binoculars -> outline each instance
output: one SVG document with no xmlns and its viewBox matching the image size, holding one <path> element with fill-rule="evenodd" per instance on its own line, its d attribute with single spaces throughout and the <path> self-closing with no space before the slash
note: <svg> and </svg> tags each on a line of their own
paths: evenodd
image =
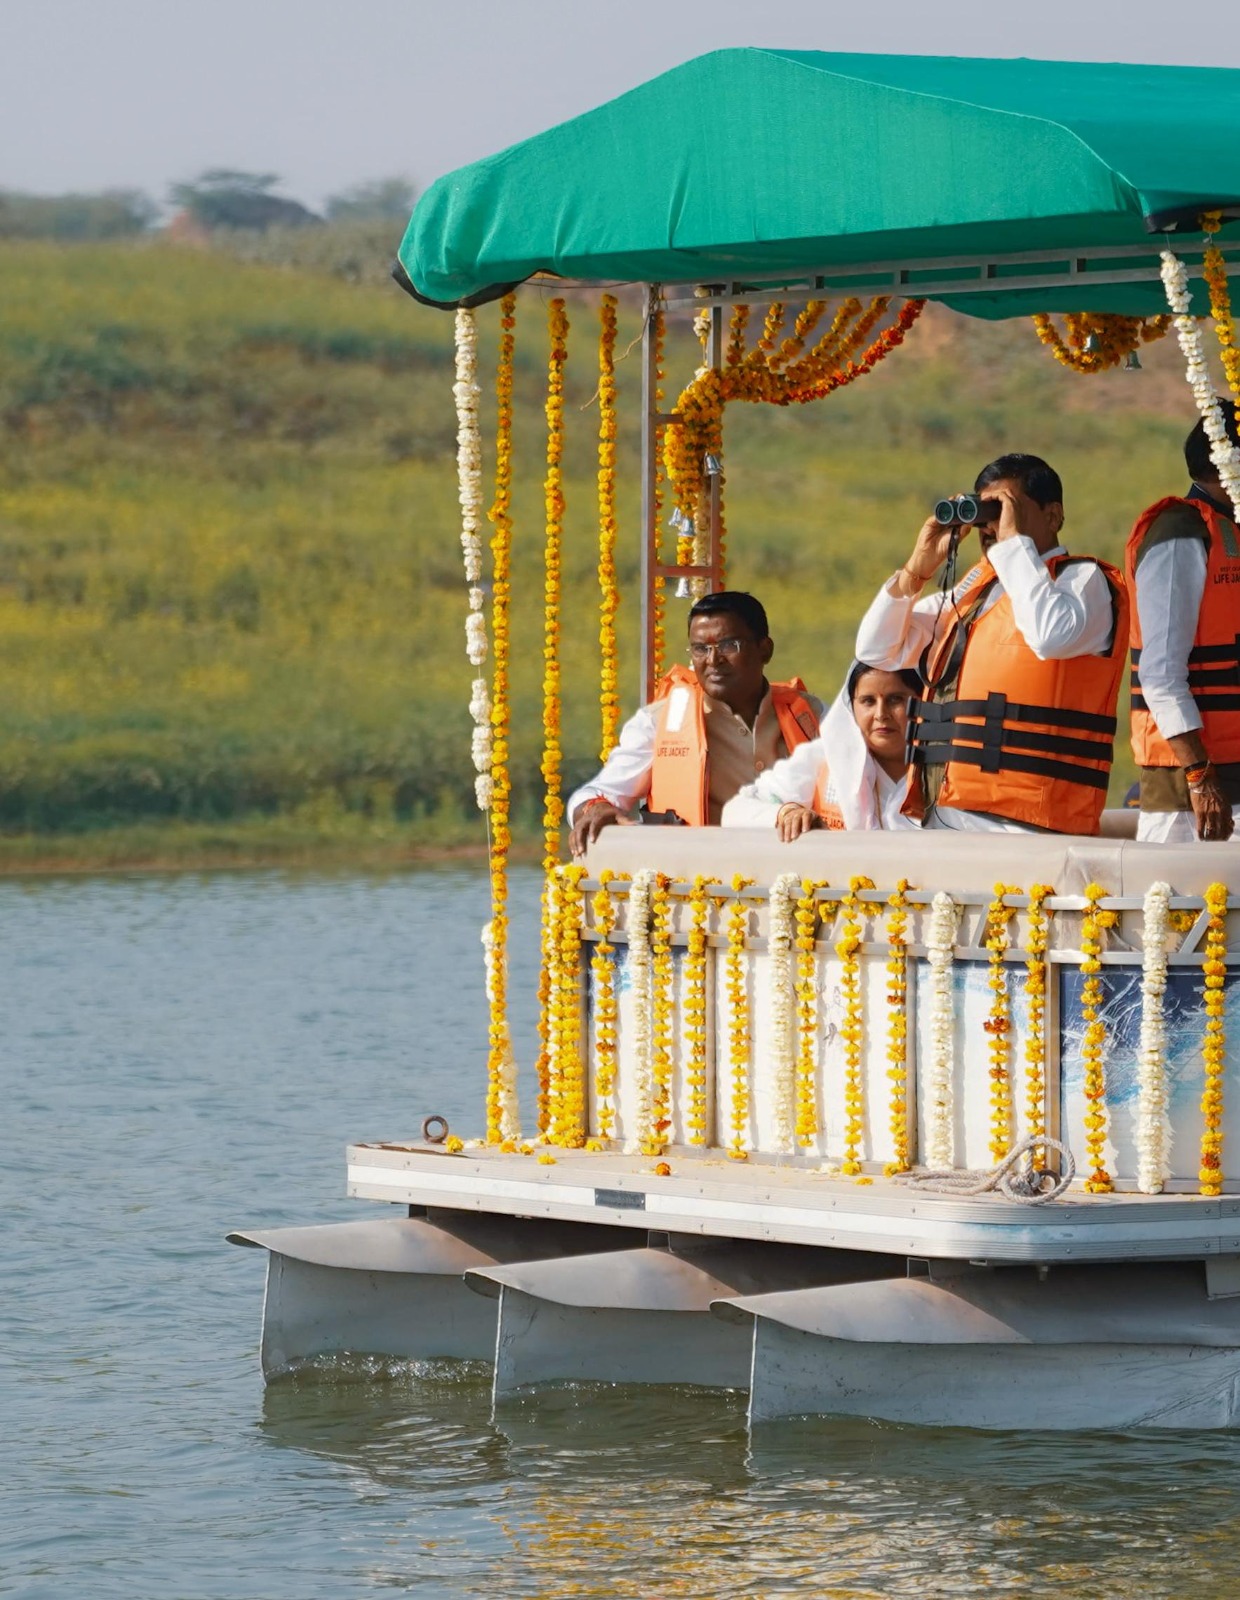
<svg viewBox="0 0 1240 1600">
<path fill-rule="evenodd" d="M 936 503 L 934 509 L 935 520 L 944 527 L 968 526 L 978 522 L 987 523 L 1001 515 L 1002 503 L 996 499 L 989 499 L 965 494 L 941 500 Z"/>
</svg>

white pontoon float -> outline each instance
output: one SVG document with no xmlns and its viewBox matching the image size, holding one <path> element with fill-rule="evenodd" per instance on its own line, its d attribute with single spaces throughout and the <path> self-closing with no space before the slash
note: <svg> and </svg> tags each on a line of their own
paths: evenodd
<svg viewBox="0 0 1240 1600">
<path fill-rule="evenodd" d="M 268 1376 L 335 1353 L 494 1361 L 496 1396 L 548 1381 L 585 1380 L 748 1387 L 753 1420 L 820 1412 L 983 1427 L 1232 1426 L 1240 1417 L 1240 1046 L 1233 1018 L 1240 849 L 1137 845 L 1128 813 L 1105 813 L 1102 837 L 811 833 L 788 847 L 763 834 L 719 829 L 609 828 L 581 866 L 560 864 L 558 627 L 565 303 L 549 300 L 546 580 L 546 867 L 538 1106 L 519 1107 L 507 1023 L 508 655 L 512 343 L 524 283 L 599 290 L 600 633 L 603 748 L 616 731 L 614 533 L 616 284 L 644 284 L 641 697 L 661 671 L 667 590 L 725 586 L 722 419 L 731 400 L 799 403 L 823 397 L 895 350 L 927 298 L 984 317 L 1030 316 L 1061 361 L 1085 374 L 1134 360 L 1141 342 L 1168 332 L 1168 297 L 1191 365 L 1206 310 L 1227 327 L 1220 229 L 1240 213 L 1240 72 L 748 51 L 706 56 L 566 125 L 438 182 L 417 206 L 396 271 L 405 288 L 458 315 L 457 410 L 479 802 L 489 814 L 494 915 L 488 928 L 490 1044 L 484 1136 L 464 1143 L 430 1118 L 421 1139 L 350 1147 L 348 1193 L 387 1206 L 382 1219 L 232 1235 L 270 1252 L 262 1358 Z M 482 485 L 474 309 L 501 300 L 494 498 Z M 671 410 L 661 400 L 664 316 L 679 307 L 696 312 L 704 365 Z M 1224 440 L 1216 454 L 1225 483 L 1240 483 Z M 489 506 L 493 570 L 484 568 L 482 522 Z"/>
</svg>

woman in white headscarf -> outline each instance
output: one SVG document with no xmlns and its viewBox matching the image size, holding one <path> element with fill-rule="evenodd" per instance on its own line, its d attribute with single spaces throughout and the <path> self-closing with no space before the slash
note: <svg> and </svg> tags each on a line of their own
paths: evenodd
<svg viewBox="0 0 1240 1600">
<path fill-rule="evenodd" d="M 907 782 L 905 746 L 908 702 L 922 692 L 921 679 L 911 670 L 892 672 L 855 662 L 843 688 L 823 720 L 818 738 L 804 745 L 741 790 L 723 809 L 722 826 L 751 828 L 775 826 L 785 843 L 816 827 L 859 830 L 908 829 L 918 825 L 901 813 Z"/>
</svg>

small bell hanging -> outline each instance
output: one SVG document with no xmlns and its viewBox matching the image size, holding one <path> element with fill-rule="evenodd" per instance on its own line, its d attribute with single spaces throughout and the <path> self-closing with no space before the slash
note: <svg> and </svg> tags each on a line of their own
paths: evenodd
<svg viewBox="0 0 1240 1600">
<path fill-rule="evenodd" d="M 1137 351 L 1133 349 L 1126 354 L 1123 364 L 1123 370 L 1133 372 L 1138 372 L 1143 370 Z"/>
<path fill-rule="evenodd" d="M 1084 344 L 1084 353 L 1089 354 L 1099 354 L 1102 350 L 1102 341 L 1096 333 L 1090 333 L 1087 337 Z"/>
</svg>

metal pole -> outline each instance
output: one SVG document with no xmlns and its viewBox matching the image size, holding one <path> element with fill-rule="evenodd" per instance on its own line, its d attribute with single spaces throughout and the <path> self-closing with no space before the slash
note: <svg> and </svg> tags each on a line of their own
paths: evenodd
<svg viewBox="0 0 1240 1600">
<path fill-rule="evenodd" d="M 647 287 L 642 346 L 641 508 L 641 635 L 639 703 L 645 705 L 653 698 L 655 679 L 655 614 L 654 593 L 657 576 L 659 535 L 656 484 L 658 463 L 657 454 L 659 440 L 655 324 L 661 296 L 660 285 L 652 284 Z"/>
</svg>

